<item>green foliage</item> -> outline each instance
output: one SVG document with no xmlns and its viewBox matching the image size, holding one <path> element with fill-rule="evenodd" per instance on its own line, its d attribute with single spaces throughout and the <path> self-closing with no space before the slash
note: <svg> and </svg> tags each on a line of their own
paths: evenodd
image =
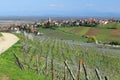
<svg viewBox="0 0 120 80">
<path fill-rule="evenodd" d="M 57 63 L 56 62 L 62 65 L 64 65 L 63 60 L 64 62 L 64 58 L 67 59 L 73 72 L 75 73 L 77 72 L 73 70 L 75 69 L 71 67 L 77 65 L 78 62 L 81 58 L 86 65 L 87 67 L 87 70 L 92 74 L 89 74 L 90 79 L 93 80 L 93 79 L 96 80 L 98 79 L 95 77 L 94 69 L 97 67 L 99 68 L 102 75 L 102 76 L 106 76 L 107 75 L 110 79 L 114 80 L 118 80 L 120 79 L 119 77 L 120 71 L 119 73 L 120 67 L 120 63 L 119 65 L 120 59 L 119 60 L 120 55 L 119 54 L 107 52 L 101 53 L 101 51 L 98 51 L 92 48 L 89 48 L 87 49 L 81 46 L 70 44 L 69 42 L 60 40 L 54 40 L 48 39 L 42 40 L 42 38 L 39 42 L 39 39 L 34 38 L 34 40 L 33 41 L 29 40 L 27 40 L 27 44 L 30 45 L 32 45 L 33 49 L 31 49 L 31 53 L 33 52 L 34 48 L 37 48 L 37 52 L 36 52 L 35 56 L 38 55 L 40 50 L 42 50 L 41 54 L 42 54 L 43 57 L 46 57 L 46 54 L 48 54 L 49 58 L 53 58 L 55 62 L 53 63 Z M 20 39 L 16 44 L 7 51 L 0 56 L 0 79 L 5 75 L 9 77 L 10 80 L 48 80 L 43 75 L 39 75 L 37 74 L 33 71 L 29 71 L 27 68 L 23 71 L 21 71 L 17 64 L 14 62 L 16 62 L 14 57 L 13 54 L 14 53 L 16 53 L 20 58 L 23 62 L 23 51 L 20 50 L 21 46 L 22 43 L 26 41 L 26 39 L 24 36 L 18 35 Z M 63 71 L 63 68 L 58 67 L 55 65 L 54 64 L 54 68 L 56 68 L 56 70 Z M 81 79 L 84 79 L 84 74 L 81 70 Z M 44 59 L 42 60 L 41 58 L 42 63 L 40 64 L 44 64 L 45 63 Z M 35 62 L 35 58 L 32 62 L 31 67 Z M 27 61 L 29 58 L 30 57 L 27 57 Z M 62 52 L 64 55 L 64 56 L 63 58 Z M 14 78 L 13 76 L 14 74 Z"/>
<path fill-rule="evenodd" d="M 2 36 L 1 32 L 0 34 L 0 38 Z"/>
<path fill-rule="evenodd" d="M 43 33 L 44 36 L 48 36 L 47 37 L 56 39 L 57 37 L 57 39 L 66 40 L 80 41 L 84 41 L 84 39 L 80 36 L 82 35 L 79 35 L 72 33 L 64 31 L 58 28 L 46 28 L 48 29 L 44 28 L 40 28 L 39 30 L 42 34 Z M 83 32 L 84 34 L 84 31 Z M 81 33 L 80 32 L 80 34 L 81 34 Z"/>
<path fill-rule="evenodd" d="M 97 25 L 97 27 L 107 29 L 120 29 L 119 25 L 120 27 L 120 23 L 118 22 L 110 22 L 112 23 L 105 24 L 101 24 Z"/>
<path fill-rule="evenodd" d="M 19 68 L 16 63 L 16 61 L 13 55 L 14 52 L 15 54 L 16 52 L 17 56 L 22 56 L 20 49 L 21 45 L 22 40 L 23 42 L 24 37 L 20 35 L 16 35 L 19 36 L 20 40 L 13 46 L 10 48 L 5 52 L 0 55 L 0 80 L 2 80 L 4 76 L 7 76 L 9 80 L 47 80 L 47 78 L 46 78 L 42 75 L 38 75 L 35 73 L 31 73 L 31 72 L 27 70 L 23 70 L 23 71 L 19 69 Z"/>
<path fill-rule="evenodd" d="M 82 35 L 86 34 L 86 32 L 91 28 L 89 27 L 79 26 L 81 27 L 76 27 L 64 28 L 58 28 L 59 30 L 70 33 L 77 35 L 83 36 Z"/>
<path fill-rule="evenodd" d="M 111 45 L 120 45 L 120 42 L 116 41 L 112 41 L 108 43 Z"/>
<path fill-rule="evenodd" d="M 99 25 L 97 24 L 93 23 L 95 24 L 86 24 L 82 26 L 89 27 L 97 27 Z"/>
<path fill-rule="evenodd" d="M 87 39 L 82 37 L 84 35 L 86 35 L 86 33 L 89 35 L 87 32 L 89 31 L 90 27 L 78 26 L 80 27 L 62 27 L 50 29 L 46 29 L 42 28 L 38 29 L 40 30 L 40 32 L 44 33 L 44 35 L 49 37 L 52 38 L 56 38 L 60 39 L 69 40 L 80 41 L 87 42 Z M 112 33 L 113 29 L 109 29 L 106 27 L 110 24 L 113 24 L 111 23 L 104 25 L 100 25 L 94 28 L 97 28 L 97 33 L 96 37 L 98 41 L 107 42 L 112 40 L 113 41 L 119 41 L 120 39 L 120 37 L 116 37 L 112 36 Z M 120 26 L 119 28 L 120 23 L 116 23 L 117 25 L 117 29 L 115 30 L 120 30 Z"/>
<path fill-rule="evenodd" d="M 88 42 L 91 42 L 98 43 L 96 37 L 94 36 L 88 36 Z"/>
</svg>

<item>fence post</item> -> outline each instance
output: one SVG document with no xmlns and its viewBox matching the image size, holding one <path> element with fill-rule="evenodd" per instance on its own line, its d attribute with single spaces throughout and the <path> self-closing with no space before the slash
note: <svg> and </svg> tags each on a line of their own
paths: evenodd
<svg viewBox="0 0 120 80">
<path fill-rule="evenodd" d="M 53 63 L 53 59 L 51 59 L 51 66 L 52 76 L 52 80 L 54 80 L 54 70 L 53 65 L 54 67 Z"/>
<path fill-rule="evenodd" d="M 75 80 L 75 78 L 70 68 L 67 63 L 67 61 L 64 61 L 64 63 L 67 68 L 69 72 L 72 77 L 73 80 Z"/>
<path fill-rule="evenodd" d="M 102 80 L 102 79 L 97 68 L 96 67 L 95 71 L 98 79 L 101 80 Z"/>
<path fill-rule="evenodd" d="M 80 65 L 82 65 L 82 60 L 79 60 L 78 72 L 77 76 L 77 80 L 80 80 Z"/>
<path fill-rule="evenodd" d="M 36 52 L 36 48 L 35 47 L 34 51 L 30 57 L 29 63 L 31 63 L 33 59 L 33 57 L 34 57 Z"/>
<path fill-rule="evenodd" d="M 45 68 L 46 72 L 46 76 L 48 76 L 48 53 L 47 51 L 46 58 L 46 67 Z"/>
<path fill-rule="evenodd" d="M 87 71 L 83 62 L 83 67 L 85 74 L 85 76 L 86 80 L 89 80 L 87 73 Z"/>
<path fill-rule="evenodd" d="M 27 55 L 25 47 L 24 49 L 24 53 L 23 51 L 24 57 L 24 63 L 26 63 L 26 59 Z"/>
<path fill-rule="evenodd" d="M 64 66 L 64 79 L 62 80 L 66 80 L 66 66 Z"/>
<path fill-rule="evenodd" d="M 105 80 L 109 80 L 107 76 L 105 76 Z"/>
<path fill-rule="evenodd" d="M 39 73 L 39 66 L 38 59 L 38 55 L 36 55 L 36 69 L 38 75 Z"/>
<path fill-rule="evenodd" d="M 14 55 L 18 64 L 22 71 L 24 68 L 24 67 L 22 63 L 22 61 L 21 63 L 18 57 L 17 57 L 15 53 L 14 54 Z"/>
</svg>

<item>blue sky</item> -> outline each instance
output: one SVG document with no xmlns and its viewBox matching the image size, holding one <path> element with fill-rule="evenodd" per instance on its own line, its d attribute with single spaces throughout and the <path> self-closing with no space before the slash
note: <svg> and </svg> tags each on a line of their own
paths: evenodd
<svg viewBox="0 0 120 80">
<path fill-rule="evenodd" d="M 92 15 L 90 16 L 99 15 L 97 16 L 102 15 L 119 15 L 120 13 L 120 4 L 119 6 L 120 0 L 0 0 L 0 16 L 44 16 L 48 15 L 69 16 L 87 16 Z"/>
</svg>

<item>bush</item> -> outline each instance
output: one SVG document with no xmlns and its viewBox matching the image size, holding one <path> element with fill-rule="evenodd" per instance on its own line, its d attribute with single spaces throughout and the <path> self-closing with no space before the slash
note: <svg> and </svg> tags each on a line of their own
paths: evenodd
<svg viewBox="0 0 120 80">
<path fill-rule="evenodd" d="M 93 42 L 97 44 L 98 42 L 95 36 L 88 36 L 88 42 Z"/>
<path fill-rule="evenodd" d="M 115 26 L 111 26 L 113 27 L 108 27 L 108 29 L 117 29 L 117 27 Z"/>
<path fill-rule="evenodd" d="M 112 41 L 108 43 L 111 45 L 120 45 L 120 42 L 116 41 Z"/>
</svg>

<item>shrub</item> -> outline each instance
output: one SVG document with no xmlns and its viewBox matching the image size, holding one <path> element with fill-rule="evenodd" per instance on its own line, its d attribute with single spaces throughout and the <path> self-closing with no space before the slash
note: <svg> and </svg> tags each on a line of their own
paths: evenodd
<svg viewBox="0 0 120 80">
<path fill-rule="evenodd" d="M 93 42 L 97 44 L 98 42 L 95 36 L 88 36 L 88 42 Z"/>
<path fill-rule="evenodd" d="M 120 42 L 116 41 L 112 41 L 108 43 L 111 45 L 120 45 Z"/>
</svg>

